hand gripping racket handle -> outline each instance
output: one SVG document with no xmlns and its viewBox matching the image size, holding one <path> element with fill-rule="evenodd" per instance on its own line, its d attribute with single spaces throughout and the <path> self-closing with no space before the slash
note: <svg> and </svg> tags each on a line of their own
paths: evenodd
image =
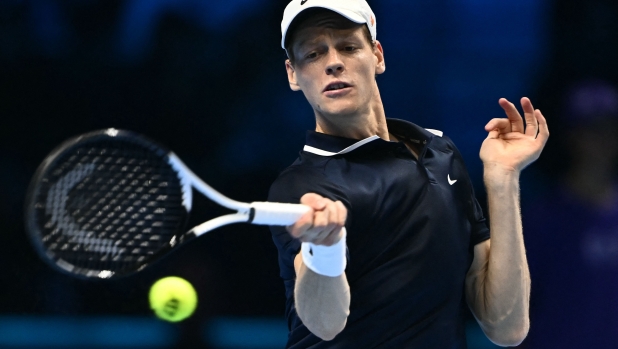
<svg viewBox="0 0 618 349">
<path fill-rule="evenodd" d="M 252 202 L 250 205 L 250 216 L 249 223 L 260 225 L 279 225 L 286 226 L 294 224 L 302 215 L 311 210 L 308 206 L 300 204 L 279 203 L 267 202 Z"/>
</svg>

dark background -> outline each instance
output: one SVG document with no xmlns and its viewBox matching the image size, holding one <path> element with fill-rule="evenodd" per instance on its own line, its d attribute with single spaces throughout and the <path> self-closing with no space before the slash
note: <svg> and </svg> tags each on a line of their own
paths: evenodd
<svg viewBox="0 0 618 349">
<path fill-rule="evenodd" d="M 244 225 L 230 226 L 214 231 L 144 272 L 116 281 L 84 281 L 56 272 L 38 258 L 28 240 L 22 219 L 25 192 L 38 165 L 53 148 L 69 137 L 92 130 L 113 127 L 142 133 L 173 149 L 199 176 L 227 196 L 242 201 L 264 201 L 270 184 L 281 170 L 291 163 L 303 145 L 305 130 L 314 127 L 312 111 L 301 94 L 289 91 L 284 68 L 285 53 L 280 47 L 280 20 L 287 1 L 257 0 L 72 0 L 1 0 L 0 9 L 0 326 L 22 320 L 24 332 L 34 335 L 40 319 L 151 319 L 146 295 L 151 284 L 160 277 L 174 274 L 188 279 L 199 292 L 200 302 L 194 317 L 180 324 L 171 325 L 169 347 L 223 347 L 207 335 L 217 319 L 280 319 L 283 315 L 284 303 L 283 284 L 278 276 L 277 256 L 267 228 Z M 561 132 L 560 106 L 565 86 L 583 77 L 600 77 L 618 83 L 618 11 L 614 0 L 527 0 L 504 2 L 480 0 L 452 0 L 420 1 L 370 0 L 377 18 L 378 38 L 384 46 L 387 70 L 378 80 L 387 116 L 406 119 L 428 128 L 441 129 L 455 141 L 466 159 L 480 202 L 485 202 L 478 149 L 485 136 L 484 125 L 490 118 L 503 116 L 497 102 L 501 96 L 517 102 L 521 96 L 531 96 L 534 106 L 542 109 L 556 138 Z M 540 196 L 553 173 L 559 170 L 565 154 L 550 141 L 546 153 L 522 176 L 522 206 Z M 205 200 L 198 196 L 191 222 L 197 224 L 212 215 Z M 478 341 L 478 348 L 491 346 Z M 4 341 L 0 346 L 20 343 Z"/>
</svg>

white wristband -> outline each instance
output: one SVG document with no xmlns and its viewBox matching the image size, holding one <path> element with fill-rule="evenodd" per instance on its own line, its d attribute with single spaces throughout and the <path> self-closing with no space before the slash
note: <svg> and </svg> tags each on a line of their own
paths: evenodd
<svg viewBox="0 0 618 349">
<path fill-rule="evenodd" d="M 335 277 L 343 274 L 347 264 L 346 253 L 346 237 L 347 233 L 345 227 L 342 230 L 343 235 L 339 242 L 331 246 L 316 245 L 312 243 L 303 242 L 301 246 L 301 251 L 304 264 L 313 271 L 318 274 L 331 277 Z"/>
</svg>

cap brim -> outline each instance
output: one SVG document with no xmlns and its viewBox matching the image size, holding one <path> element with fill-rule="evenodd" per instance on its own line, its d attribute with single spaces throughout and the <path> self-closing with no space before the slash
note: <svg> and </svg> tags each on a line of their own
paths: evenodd
<svg viewBox="0 0 618 349">
<path fill-rule="evenodd" d="M 324 3 L 325 1 L 315 2 L 305 7 L 300 11 L 297 12 L 288 23 L 283 23 L 285 24 L 285 28 L 281 43 L 282 46 L 285 50 L 285 45 L 287 37 L 288 31 L 292 24 L 297 19 L 300 14 L 309 9 L 316 8 L 321 8 L 329 10 L 334 12 L 346 18 L 351 21 L 359 24 L 363 24 L 368 23 L 366 19 L 360 15 L 350 10 L 341 9 L 337 9 Z"/>
</svg>

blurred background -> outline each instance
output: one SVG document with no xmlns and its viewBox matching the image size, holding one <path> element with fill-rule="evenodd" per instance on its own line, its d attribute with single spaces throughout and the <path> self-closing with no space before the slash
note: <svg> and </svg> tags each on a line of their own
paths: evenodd
<svg viewBox="0 0 618 349">
<path fill-rule="evenodd" d="M 279 172 L 293 162 L 304 143 L 305 130 L 314 128 L 313 114 L 302 94 L 289 91 L 284 66 L 285 53 L 280 47 L 280 23 L 286 0 L 0 0 L 0 348 L 282 348 L 285 343 L 284 288 L 278 274 L 277 253 L 267 228 L 244 225 L 227 226 L 186 246 L 155 267 L 117 281 L 85 281 L 56 272 L 40 260 L 30 244 L 23 223 L 24 195 L 38 164 L 63 140 L 84 132 L 111 127 L 126 129 L 147 135 L 174 150 L 198 175 L 227 196 L 243 201 L 262 201 Z M 618 344 L 618 198 L 616 191 L 618 96 L 618 3 L 613 0 L 522 0 L 518 1 L 446 0 L 423 1 L 369 0 L 378 20 L 378 39 L 384 45 L 387 69 L 378 79 L 387 116 L 409 120 L 427 128 L 440 129 L 455 141 L 465 158 L 481 204 L 485 201 L 478 150 L 485 136 L 484 125 L 490 119 L 504 115 L 496 102 L 501 96 L 517 103 L 525 95 L 546 115 L 552 135 L 543 156 L 522 175 L 522 208 L 532 279 L 531 332 L 521 348 L 617 348 Z M 156 320 L 148 307 L 147 292 L 153 281 L 172 274 L 188 279 L 199 292 L 197 313 L 183 323 L 171 324 Z M 468 339 L 470 349 L 493 348 L 469 316 Z M 208 219 L 209 205 L 198 196 L 191 224 Z"/>
</svg>

